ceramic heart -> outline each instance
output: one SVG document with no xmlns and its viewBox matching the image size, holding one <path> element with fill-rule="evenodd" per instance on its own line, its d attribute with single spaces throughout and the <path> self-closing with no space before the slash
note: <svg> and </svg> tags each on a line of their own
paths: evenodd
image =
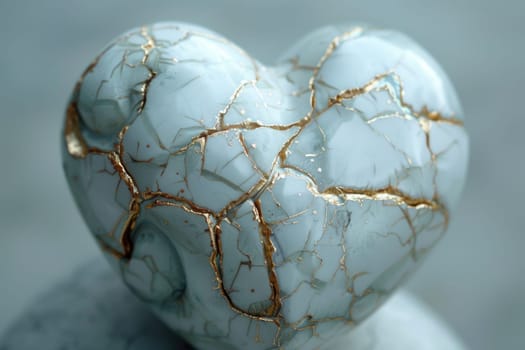
<svg viewBox="0 0 525 350">
<path fill-rule="evenodd" d="M 443 235 L 465 179 L 468 147 L 458 100 L 450 83 L 435 61 L 412 41 L 395 32 L 357 27 L 326 27 L 311 34 L 294 46 L 275 67 L 267 68 L 232 43 L 207 29 L 179 23 L 163 23 L 130 31 L 109 45 L 81 76 L 67 110 L 64 134 L 64 162 L 67 179 L 88 226 L 127 285 L 159 315 L 167 324 L 199 349 L 316 349 L 370 315 Z"/>
</svg>

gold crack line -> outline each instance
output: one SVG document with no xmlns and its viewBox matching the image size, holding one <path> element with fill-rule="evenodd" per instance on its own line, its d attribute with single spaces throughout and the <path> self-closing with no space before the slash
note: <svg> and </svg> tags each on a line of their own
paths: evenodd
<svg viewBox="0 0 525 350">
<path fill-rule="evenodd" d="M 143 200 L 149 200 L 158 197 L 168 199 L 168 201 L 156 200 L 147 206 L 150 208 L 157 206 L 173 206 L 178 207 L 192 214 L 205 217 L 207 223 L 212 251 L 209 259 L 211 267 L 215 274 L 218 290 L 225 299 L 232 310 L 244 316 L 256 320 L 278 324 L 278 320 L 273 317 L 269 317 L 250 314 L 239 307 L 235 304 L 226 290 L 222 277 L 223 256 L 221 235 L 222 231 L 220 226 L 226 212 L 225 209 L 235 205 L 228 205 L 218 214 L 207 209 L 198 206 L 191 201 L 183 197 L 175 196 L 159 191 L 149 191 L 143 193 Z M 217 221 L 214 224 L 211 219 L 212 217 Z"/>
<path fill-rule="evenodd" d="M 71 102 L 67 107 L 64 130 L 64 137 L 68 154 L 74 158 L 81 159 L 85 158 L 89 154 L 108 155 L 112 152 L 93 147 L 89 147 L 81 133 L 80 126 L 81 121 L 79 117 L 78 108 L 76 102 Z"/>
<path fill-rule="evenodd" d="M 108 153 L 108 158 L 111 162 L 115 170 L 118 172 L 119 176 L 127 186 L 131 197 L 128 210 L 128 217 L 124 225 L 120 239 L 120 243 L 124 251 L 124 257 L 128 259 L 130 258 L 133 250 L 133 244 L 130 236 L 135 227 L 137 218 L 138 218 L 140 211 L 140 205 L 142 201 L 140 197 L 140 192 L 136 183 L 126 167 L 123 161 L 124 148 L 123 143 L 124 138 L 129 126 L 126 126 L 119 132 L 118 137 L 119 142 L 115 146 L 116 151 Z"/>
<path fill-rule="evenodd" d="M 329 58 L 330 58 L 341 43 L 346 41 L 352 37 L 363 33 L 364 29 L 360 27 L 356 27 L 349 31 L 335 37 L 330 43 L 328 47 L 316 66 L 314 67 L 312 76 L 309 81 L 309 89 L 311 93 L 310 99 L 310 103 L 312 110 L 312 114 L 316 104 L 315 95 L 315 82 L 322 67 Z M 454 117 L 446 117 L 437 111 L 430 111 L 426 105 L 420 111 L 416 111 L 412 106 L 404 101 L 404 91 L 403 86 L 398 75 L 392 72 L 400 87 L 400 99 L 401 105 L 409 109 L 416 117 L 423 117 L 436 122 L 447 122 L 452 124 L 462 126 L 464 121 Z M 354 89 L 344 90 L 351 93 Z M 351 98 L 356 96 L 354 93 Z"/>
<path fill-rule="evenodd" d="M 86 157 L 89 152 L 88 147 L 81 133 L 80 128 L 80 123 L 79 116 L 76 103 L 73 102 L 68 105 L 66 113 L 66 117 L 64 130 L 64 134 L 66 146 L 68 152 L 72 157 L 81 159 Z"/>
<path fill-rule="evenodd" d="M 272 231 L 270 227 L 266 222 L 263 213 L 260 199 L 257 199 L 254 203 L 253 210 L 254 218 L 259 224 L 259 231 L 261 238 L 261 242 L 263 245 L 263 250 L 268 276 L 270 283 L 272 305 L 266 310 L 266 314 L 274 316 L 278 316 L 282 307 L 281 300 L 279 283 L 273 259 L 273 254 L 277 251 L 271 239 Z"/>
<path fill-rule="evenodd" d="M 226 115 L 229 111 L 245 87 L 251 84 L 254 88 L 258 80 L 243 80 L 240 84 L 235 90 L 231 96 L 227 104 L 218 114 L 216 118 L 216 125 L 215 129 L 224 129 L 224 119 Z"/>
<path fill-rule="evenodd" d="M 80 78 L 75 85 L 74 89 L 74 93 L 78 93 L 80 89 L 82 83 L 87 75 L 92 72 L 95 67 L 97 66 L 101 59 L 109 50 L 138 33 L 137 31 L 133 31 L 128 33 L 125 35 L 117 39 L 111 43 L 98 55 L 95 58 L 86 68 L 82 73 Z"/>
<path fill-rule="evenodd" d="M 364 200 L 383 201 L 390 201 L 399 205 L 401 204 L 418 209 L 423 208 L 427 208 L 433 211 L 441 211 L 448 223 L 448 212 L 443 204 L 434 198 L 430 199 L 413 197 L 390 185 L 376 189 L 358 189 L 349 187 L 337 186 L 332 186 L 320 191 L 316 182 L 312 175 L 300 168 L 292 165 L 285 165 L 285 167 L 294 171 L 307 178 L 307 189 L 315 196 L 321 197 L 326 201 L 335 205 L 338 205 L 338 197 L 348 201 L 361 202 Z"/>
<path fill-rule="evenodd" d="M 317 113 L 314 114 L 314 109 L 311 110 L 308 115 L 299 122 L 295 122 L 300 128 L 295 134 L 290 137 L 278 153 L 281 163 L 281 167 L 286 168 L 292 168 L 306 175 L 315 183 L 312 176 L 306 173 L 301 169 L 284 164 L 287 158 L 288 149 L 293 142 L 301 133 L 309 122 L 326 112 L 336 104 L 340 103 L 345 99 L 352 99 L 358 96 L 366 93 L 372 90 L 377 82 L 390 74 L 394 74 L 394 76 L 398 81 L 401 91 L 402 91 L 402 84 L 396 73 L 387 72 L 376 76 L 362 87 L 344 90 L 339 93 L 335 96 L 329 99 L 329 102 L 325 108 Z M 422 129 L 425 134 L 427 147 L 433 159 L 436 158 L 429 147 L 429 129 L 430 127 L 429 120 L 437 122 L 448 122 L 455 125 L 462 125 L 462 121 L 454 118 L 446 117 L 441 116 L 438 112 L 431 112 L 430 116 L 426 119 L 418 118 Z M 423 113 L 414 111 L 412 106 L 404 102 L 400 96 L 400 101 L 402 105 L 410 110 L 417 118 L 422 116 L 426 118 Z M 448 224 L 448 212 L 445 218 Z M 425 110 L 426 106 L 422 109 Z"/>
<path fill-rule="evenodd" d="M 358 96 L 369 92 L 379 87 L 374 86 L 382 79 L 388 76 L 392 76 L 397 82 L 399 86 L 399 98 L 396 97 L 386 84 L 383 86 L 392 99 L 399 99 L 400 106 L 407 108 L 419 123 L 422 130 L 425 135 L 425 143 L 430 155 L 432 162 L 436 162 L 436 156 L 431 148 L 430 141 L 430 134 L 431 122 L 441 122 L 459 126 L 463 126 L 463 121 L 460 120 L 454 117 L 446 117 L 436 111 L 430 111 L 426 105 L 420 111 L 416 111 L 413 106 L 404 101 L 404 88 L 401 79 L 397 73 L 391 71 L 379 75 L 362 87 L 342 91 L 334 97 L 329 99 L 329 105 L 339 104 L 346 99 L 352 99 Z M 437 170 L 434 174 L 433 179 L 434 192 L 433 199 L 437 201 L 438 197 L 436 182 Z M 448 212 L 445 212 L 445 227 L 447 227 L 449 221 Z"/>
<path fill-rule="evenodd" d="M 159 191 L 146 191 L 142 193 L 142 198 L 144 201 L 151 200 L 157 198 L 161 198 L 181 203 L 181 205 L 184 205 L 191 209 L 191 213 L 202 216 L 207 215 L 216 216 L 215 213 L 208 209 L 197 205 L 193 202 L 187 198 L 169 194 L 165 192 Z M 151 208 L 151 204 L 147 206 Z"/>
<path fill-rule="evenodd" d="M 332 106 L 337 104 L 341 104 L 344 100 L 348 100 L 353 99 L 361 95 L 368 93 L 376 88 L 376 86 L 379 82 L 381 80 L 389 76 L 391 73 L 387 72 L 377 75 L 369 81 L 362 86 L 354 88 L 342 90 L 334 96 L 329 98 L 328 102 L 328 106 Z"/>
<path fill-rule="evenodd" d="M 192 140 L 187 144 L 181 147 L 175 151 L 170 154 L 175 155 L 181 154 L 185 152 L 192 146 L 196 143 L 206 139 L 216 134 L 220 134 L 225 133 L 232 130 L 253 130 L 261 128 L 266 128 L 278 131 L 285 131 L 303 124 L 301 121 L 283 125 L 275 124 L 262 124 L 256 121 L 244 121 L 239 123 L 226 125 L 222 128 L 218 129 L 207 129 L 203 131 L 198 135 L 192 138 Z"/>
<path fill-rule="evenodd" d="M 399 98 L 401 105 L 407 108 L 417 117 L 423 117 L 429 120 L 436 122 L 444 122 L 459 126 L 464 126 L 464 121 L 454 116 L 449 116 L 447 117 L 441 114 L 439 111 L 429 110 L 425 104 L 420 111 L 416 111 L 412 105 L 405 101 L 404 95 L 405 95 L 404 85 L 402 81 L 400 76 L 396 73 L 392 72 L 393 77 L 398 83 L 400 90 L 400 96 Z"/>
<path fill-rule="evenodd" d="M 327 106 L 321 110 L 316 112 L 315 108 L 315 104 L 312 106 L 310 111 L 301 119 L 293 124 L 293 126 L 299 127 L 299 130 L 287 140 L 281 149 L 278 153 L 278 157 L 280 160 L 283 167 L 287 157 L 288 149 L 293 142 L 302 132 L 307 125 L 313 120 L 319 117 L 329 110 L 341 100 L 342 102 L 343 96 L 347 96 L 347 99 L 353 98 L 366 93 L 371 90 L 373 85 L 383 77 L 387 75 L 387 72 L 382 75 L 377 76 L 361 87 L 345 90 L 344 90 L 335 96 L 328 99 Z M 327 50 L 328 53 L 331 50 Z M 337 96 L 341 95 L 341 97 Z"/>
<path fill-rule="evenodd" d="M 113 247 L 109 245 L 106 241 L 101 238 L 97 236 L 95 236 L 95 238 L 100 248 L 105 252 L 109 254 L 115 258 L 120 260 L 126 258 L 125 254 L 122 253 L 117 250 Z"/>
<path fill-rule="evenodd" d="M 127 125 L 119 132 L 118 137 L 119 142 L 115 146 L 115 151 L 106 151 L 89 147 L 83 137 L 80 130 L 80 123 L 78 110 L 76 102 L 71 102 L 67 108 L 64 132 L 67 151 L 73 157 L 79 159 L 83 159 L 89 154 L 97 154 L 106 156 L 121 179 L 127 185 L 131 198 L 128 209 L 128 217 L 124 225 L 119 242 L 123 250 L 123 253 L 118 252 L 106 244 L 102 245 L 104 250 L 112 249 L 115 256 L 129 258 L 132 252 L 132 245 L 130 237 L 131 231 L 134 229 L 136 220 L 140 211 L 140 201 L 138 187 L 123 162 L 122 157 L 124 153 L 123 139 L 128 129 Z"/>
<path fill-rule="evenodd" d="M 360 27 L 356 27 L 349 31 L 343 33 L 339 35 L 332 39 L 324 53 L 320 59 L 318 63 L 314 68 L 312 76 L 309 81 L 309 88 L 311 92 L 310 97 L 310 104 L 313 112 L 316 105 L 316 100 L 315 93 L 316 95 L 315 82 L 322 67 L 325 63 L 333 54 L 339 45 L 354 36 L 363 33 L 364 29 Z"/>
<path fill-rule="evenodd" d="M 137 108 L 137 113 L 142 113 L 145 107 L 147 100 L 147 98 L 149 87 L 154 79 L 157 75 L 157 72 L 148 67 L 146 67 L 149 73 L 147 74 L 149 74 L 148 78 L 144 81 L 140 89 L 140 93 L 142 97 Z"/>
<path fill-rule="evenodd" d="M 229 211 L 239 206 L 266 188 L 269 184 L 273 183 L 274 179 L 273 177 L 269 178 L 262 178 L 256 183 L 246 192 L 236 199 L 231 201 L 223 208 L 221 210 L 217 215 L 217 219 L 220 220 L 224 219 Z"/>
<path fill-rule="evenodd" d="M 259 67 L 256 60 L 243 49 L 227 39 L 210 33 L 191 31 L 185 31 L 183 36 L 193 36 L 211 40 L 225 45 L 229 46 L 237 51 L 251 62 L 255 75 L 255 80 L 260 80 L 259 71 Z M 174 25 L 159 25 L 154 27 L 153 30 L 174 29 L 181 32 L 180 26 Z"/>
<path fill-rule="evenodd" d="M 377 75 L 363 86 L 356 88 L 343 90 L 333 97 L 329 98 L 328 106 L 332 106 L 338 104 L 342 104 L 343 101 L 353 99 L 368 92 L 382 88 L 377 86 L 381 80 L 389 76 L 393 76 L 396 81 L 398 82 L 400 91 L 399 100 L 401 106 L 407 108 L 416 119 L 423 118 L 435 122 L 441 122 L 459 126 L 463 126 L 463 121 L 452 116 L 448 118 L 437 111 L 430 111 L 427 106 L 423 106 L 420 111 L 416 111 L 412 105 L 404 101 L 404 89 L 400 77 L 393 70 L 388 72 Z M 386 84 L 383 86 L 391 97 L 397 99 L 389 90 L 387 84 Z"/>
<path fill-rule="evenodd" d="M 309 184 L 308 186 L 314 195 L 317 195 L 322 197 L 329 196 L 336 196 L 350 201 L 361 202 L 362 200 L 387 201 L 391 201 L 397 204 L 401 204 L 418 209 L 421 208 L 427 208 L 433 211 L 440 211 L 444 210 L 443 205 L 437 201 L 424 198 L 413 197 L 390 185 L 376 189 L 359 189 L 337 186 L 333 186 L 321 191 Z"/>
<path fill-rule="evenodd" d="M 154 78 L 157 76 L 157 72 L 150 68 L 147 64 L 151 51 L 156 47 L 156 42 L 153 36 L 149 33 L 149 29 L 146 27 L 142 27 L 140 31 L 141 36 L 146 40 L 145 44 L 141 45 L 141 49 L 145 52 L 141 61 L 142 65 L 148 70 L 148 77 L 143 83 L 140 89 L 140 92 L 142 97 L 140 102 L 137 108 L 137 111 L 139 114 L 143 112 L 147 101 L 147 96 L 149 87 Z"/>
<path fill-rule="evenodd" d="M 259 176 L 267 180 L 269 176 L 261 169 L 259 167 L 253 158 L 250 154 L 248 147 L 246 144 L 243 134 L 239 132 L 238 137 L 239 142 L 243 150 L 243 152 L 246 157 L 250 162 L 255 171 L 259 174 Z"/>
</svg>

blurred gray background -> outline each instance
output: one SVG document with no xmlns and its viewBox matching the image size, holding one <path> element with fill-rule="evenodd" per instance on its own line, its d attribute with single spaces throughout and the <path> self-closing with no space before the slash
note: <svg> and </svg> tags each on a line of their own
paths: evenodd
<svg viewBox="0 0 525 350">
<path fill-rule="evenodd" d="M 246 49 L 265 63 L 270 63 L 288 46 L 308 31 L 325 24 L 355 21 L 362 21 L 406 32 L 430 51 L 444 67 L 457 87 L 467 118 L 466 126 L 472 140 L 469 176 L 463 199 L 446 237 L 409 282 L 407 287 L 430 304 L 472 349 L 525 349 L 525 244 L 523 202 L 525 195 L 525 159 L 524 70 L 525 1 L 453 0 L 428 1 L 424 0 L 379 1 L 331 0 L 303 1 L 294 0 L 236 1 L 193 0 L 184 2 L 124 0 L 112 1 L 27 1 L 1 0 L 0 5 L 0 168 L 0 335 L 32 299 L 84 261 L 99 253 L 70 196 L 62 172 L 59 143 L 66 100 L 80 73 L 109 40 L 128 29 L 160 20 L 177 20 L 197 23 L 218 31 Z"/>
</svg>

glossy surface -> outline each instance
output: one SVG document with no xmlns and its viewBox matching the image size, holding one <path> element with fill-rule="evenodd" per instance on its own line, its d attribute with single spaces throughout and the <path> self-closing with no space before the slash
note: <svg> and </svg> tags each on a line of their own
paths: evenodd
<svg viewBox="0 0 525 350">
<path fill-rule="evenodd" d="M 110 45 L 87 69 L 75 90 L 67 112 L 64 137 L 65 168 L 73 193 L 91 230 L 129 287 L 152 308 L 166 323 L 198 348 L 315 349 L 369 315 L 444 233 L 463 184 L 468 148 L 458 101 L 449 81 L 431 57 L 409 39 L 395 32 L 357 27 L 327 27 L 312 33 L 285 54 L 277 67 L 267 69 L 229 41 L 207 30 L 185 24 L 165 23 L 130 31 Z"/>
</svg>

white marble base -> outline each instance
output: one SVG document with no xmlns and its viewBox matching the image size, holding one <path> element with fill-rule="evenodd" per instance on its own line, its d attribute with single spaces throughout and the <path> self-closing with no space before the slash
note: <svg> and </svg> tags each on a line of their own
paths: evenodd
<svg viewBox="0 0 525 350">
<path fill-rule="evenodd" d="M 70 278 L 40 297 L 19 320 L 12 325 L 0 342 L 0 350 L 27 350 L 31 349 L 48 350 L 64 349 L 73 350 L 168 350 L 191 349 L 143 306 L 136 299 L 102 261 L 94 261 L 80 269 Z M 461 343 L 443 323 L 426 307 L 409 294 L 401 291 L 392 296 L 382 307 L 360 326 L 336 343 L 327 345 L 328 349 L 378 350 L 465 350 Z"/>
</svg>

